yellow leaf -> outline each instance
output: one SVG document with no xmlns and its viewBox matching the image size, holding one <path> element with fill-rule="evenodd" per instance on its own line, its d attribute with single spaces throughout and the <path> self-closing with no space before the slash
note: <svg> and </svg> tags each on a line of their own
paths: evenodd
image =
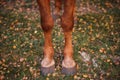
<svg viewBox="0 0 120 80">
<path fill-rule="evenodd" d="M 102 53 L 106 50 L 103 48 L 102 48 L 98 51 Z"/>
<path fill-rule="evenodd" d="M 16 42 L 16 40 L 13 40 L 13 42 Z"/>
<path fill-rule="evenodd" d="M 74 75 L 74 79 L 77 79 L 77 75 Z"/>
<path fill-rule="evenodd" d="M 110 62 L 110 59 L 107 59 L 107 62 Z"/>
<path fill-rule="evenodd" d="M 13 49 L 16 49 L 16 46 L 14 44 Z"/>
<path fill-rule="evenodd" d="M 92 26 L 90 25 L 87 27 L 90 29 L 92 29 Z"/>
<path fill-rule="evenodd" d="M 20 62 L 23 62 L 25 59 L 26 58 L 20 58 Z"/>
<path fill-rule="evenodd" d="M 48 76 L 46 79 L 47 80 L 49 80 Z"/>
<path fill-rule="evenodd" d="M 2 23 L 1 19 L 0 22 L 1 23 Z"/>
<path fill-rule="evenodd" d="M 107 76 L 111 75 L 109 74 L 111 73 L 107 73 Z"/>
<path fill-rule="evenodd" d="M 37 32 L 38 31 L 34 31 L 35 35 Z"/>
<path fill-rule="evenodd" d="M 86 78 L 89 76 L 86 74 L 84 74 L 83 77 Z"/>
</svg>

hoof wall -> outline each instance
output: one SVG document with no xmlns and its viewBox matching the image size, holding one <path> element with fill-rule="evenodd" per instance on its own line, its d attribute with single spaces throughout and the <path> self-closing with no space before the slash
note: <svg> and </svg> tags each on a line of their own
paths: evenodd
<svg viewBox="0 0 120 80">
<path fill-rule="evenodd" d="M 55 70 L 55 65 L 48 67 L 41 67 L 41 74 L 45 76 L 50 73 L 53 73 Z"/>
<path fill-rule="evenodd" d="M 75 65 L 73 68 L 68 68 L 62 67 L 62 74 L 68 75 L 72 75 L 76 74 L 77 70 Z"/>
</svg>

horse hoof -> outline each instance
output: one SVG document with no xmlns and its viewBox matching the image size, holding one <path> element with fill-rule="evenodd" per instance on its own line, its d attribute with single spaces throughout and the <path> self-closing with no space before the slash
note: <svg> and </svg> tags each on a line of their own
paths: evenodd
<svg viewBox="0 0 120 80">
<path fill-rule="evenodd" d="M 41 69 L 39 70 L 41 70 L 41 74 L 44 76 L 45 76 L 50 73 L 53 73 L 55 70 L 55 65 L 48 67 L 42 67 L 41 65 Z"/>
<path fill-rule="evenodd" d="M 77 71 L 76 66 L 76 64 L 74 67 L 70 68 L 62 67 L 62 74 L 69 75 L 75 75 Z"/>
</svg>

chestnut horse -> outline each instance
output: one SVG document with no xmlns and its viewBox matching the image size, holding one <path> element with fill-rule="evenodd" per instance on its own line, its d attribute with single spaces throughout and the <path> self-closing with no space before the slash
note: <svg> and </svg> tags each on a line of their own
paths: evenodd
<svg viewBox="0 0 120 80">
<path fill-rule="evenodd" d="M 64 53 L 64 60 L 62 62 L 62 73 L 68 75 L 72 75 L 76 73 L 76 64 L 73 58 L 73 54 L 72 39 L 72 31 L 74 23 L 74 16 L 73 16 L 75 5 L 75 0 L 55 0 L 55 15 L 57 15 L 61 12 L 60 11 L 63 3 L 64 7 L 64 11 L 62 16 L 61 17 L 61 26 L 63 30 L 65 39 L 65 45 L 63 55 Z M 39 9 L 41 17 L 41 24 L 44 34 L 45 41 L 44 46 L 44 57 L 42 61 L 41 62 L 41 72 L 43 75 L 47 75 L 49 73 L 53 73 L 55 68 L 55 62 L 53 58 L 54 52 L 53 46 L 52 43 L 52 38 L 51 36 L 52 30 L 54 23 L 51 13 L 50 6 L 50 0 L 37 0 L 39 7 Z"/>
</svg>

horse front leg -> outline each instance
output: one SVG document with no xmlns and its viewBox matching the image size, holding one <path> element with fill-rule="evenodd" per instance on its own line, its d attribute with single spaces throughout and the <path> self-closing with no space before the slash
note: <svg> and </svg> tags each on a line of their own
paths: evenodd
<svg viewBox="0 0 120 80">
<path fill-rule="evenodd" d="M 50 6 L 50 0 L 37 0 L 39 7 L 39 9 L 41 17 L 41 24 L 44 34 L 44 41 L 45 39 L 44 46 L 44 51 L 43 49 L 44 53 L 44 57 L 41 63 L 41 73 L 44 75 L 48 75 L 46 74 L 54 72 L 55 64 L 53 57 L 54 53 L 52 42 L 52 37 L 51 36 L 53 25 L 53 20 L 51 15 Z"/>
<path fill-rule="evenodd" d="M 73 14 L 74 12 L 75 0 L 65 0 L 64 3 L 64 12 L 62 18 L 62 26 L 65 38 L 65 42 L 64 53 L 64 60 L 62 62 L 62 72 L 63 74 L 72 75 L 76 73 L 76 64 L 73 58 L 73 54 L 72 39 L 72 31 L 74 23 L 74 19 Z"/>
</svg>

